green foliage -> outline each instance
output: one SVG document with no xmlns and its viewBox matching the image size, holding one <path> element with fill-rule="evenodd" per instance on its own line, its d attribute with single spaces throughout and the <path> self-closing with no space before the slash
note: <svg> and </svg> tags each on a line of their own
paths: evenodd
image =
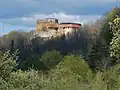
<svg viewBox="0 0 120 90">
<path fill-rule="evenodd" d="M 14 71 L 12 72 L 11 70 L 13 69 L 14 63 L 13 64 L 9 64 L 12 62 L 6 63 L 7 68 L 5 67 L 6 73 L 10 72 L 9 73 L 9 75 L 7 77 L 7 79 L 5 79 L 6 75 L 4 73 L 4 78 L 1 72 L 0 77 L 0 89 L 3 90 L 119 90 L 120 88 L 120 74 L 119 72 L 120 66 L 119 64 L 104 70 L 103 72 L 98 71 L 95 73 L 93 73 L 89 66 L 86 62 L 81 56 L 75 55 L 68 55 L 63 58 L 63 59 L 57 66 L 57 67 L 51 70 L 47 73 L 46 73 L 42 71 L 32 70 L 24 71 L 20 70 Z M 12 60 L 15 60 L 15 58 L 13 59 L 9 53 L 1 53 L 1 58 L 7 58 L 1 62 Z M 8 57 L 5 55 L 9 55 Z M 0 68 L 0 72 L 2 71 Z M 47 53 L 46 55 L 48 55 Z M 3 56 L 4 54 L 4 57 Z"/>
<path fill-rule="evenodd" d="M 88 62 L 91 67 L 95 69 L 96 67 L 96 69 L 100 67 L 100 65 L 102 58 L 101 50 L 101 46 L 96 44 L 97 45 L 94 45 L 90 54 L 89 53 L 89 58 Z"/>
<path fill-rule="evenodd" d="M 100 44 L 102 43 L 98 43 L 94 45 L 93 46 L 93 47 L 89 55 L 87 56 L 89 57 L 88 60 L 89 65 L 95 70 L 103 70 L 109 67 L 110 64 L 111 66 L 111 61 L 109 57 L 108 49 L 109 48 L 103 45 Z"/>
<path fill-rule="evenodd" d="M 103 73 L 98 71 L 94 76 L 95 77 L 91 80 L 90 84 L 91 86 L 91 90 L 108 90 L 107 87 L 107 86 L 104 80 L 104 74 Z"/>
<path fill-rule="evenodd" d="M 9 88 L 8 89 L 9 85 L 4 79 L 0 77 L 0 90 L 8 90 Z"/>
<path fill-rule="evenodd" d="M 62 62 L 60 63 L 59 63 L 58 67 L 59 69 L 65 71 L 63 70 L 67 70 L 81 77 L 78 79 L 83 80 L 85 81 L 87 79 L 84 79 L 88 77 L 88 73 L 90 76 L 92 72 L 88 65 L 85 61 L 81 56 L 69 55 L 70 56 L 65 56 Z"/>
<path fill-rule="evenodd" d="M 39 74 L 40 72 L 34 70 L 24 71 L 18 70 L 20 71 L 14 72 L 11 73 L 10 81 L 8 82 L 12 85 L 11 89 L 13 87 L 18 89 L 19 88 L 27 90 L 25 89 L 29 90 L 27 89 L 32 90 L 40 90 L 44 85 L 42 84 L 46 81 L 43 81 L 43 79 L 42 74 Z"/>
<path fill-rule="evenodd" d="M 3 46 L 10 40 L 15 40 L 15 42 L 19 47 L 19 45 L 23 40 L 27 40 L 26 44 L 30 43 L 34 46 L 36 46 L 39 41 L 39 45 L 44 45 L 39 48 L 45 47 L 44 48 L 46 52 L 46 47 L 50 49 L 55 48 L 59 51 L 58 47 L 63 50 L 61 50 L 66 56 L 62 57 L 61 53 L 58 51 L 54 50 L 43 53 L 42 56 L 38 52 L 36 53 L 31 53 L 27 52 L 27 55 L 21 48 L 21 54 L 23 54 L 22 60 L 20 61 L 19 65 L 21 70 L 15 69 L 17 70 L 13 70 L 16 65 L 17 55 L 18 52 L 12 54 L 8 52 L 2 53 L 4 52 L 0 52 L 0 90 L 120 90 L 120 64 L 115 65 L 111 66 L 108 67 L 108 63 L 112 62 L 111 61 L 110 57 L 108 57 L 109 53 L 109 42 L 110 44 L 110 55 L 116 63 L 120 62 L 120 19 L 118 16 L 115 20 L 115 15 L 120 13 L 120 8 L 114 8 L 113 10 L 106 15 L 105 22 L 104 22 L 102 27 L 103 31 L 101 34 L 103 34 L 106 43 L 101 43 L 100 38 L 97 38 L 99 34 L 99 32 L 93 31 L 95 30 L 91 27 L 83 28 L 84 34 L 83 32 L 78 34 L 79 35 L 71 38 L 72 39 L 67 40 L 67 42 L 61 39 L 62 40 L 57 40 L 57 39 L 49 41 L 49 43 L 45 42 L 47 43 L 41 42 L 41 38 L 37 38 L 31 37 L 32 32 L 28 33 L 14 31 L 9 33 L 8 35 L 4 36 L 3 41 L 4 41 Z M 86 48 L 84 44 L 86 43 L 87 41 L 89 49 L 89 51 L 93 45 L 93 47 L 91 53 L 90 53 L 88 62 L 84 60 L 82 56 L 79 56 L 79 47 Z M 66 52 L 72 53 L 73 54 L 67 55 L 66 55 Z M 109 21 L 110 22 L 113 21 L 111 24 L 111 28 L 109 25 Z M 84 48 L 84 52 L 88 52 L 88 50 Z M 85 43 L 81 43 L 81 41 L 85 41 L 85 42 Z M 96 72 L 93 71 L 95 68 Z M 88 37 L 83 37 L 86 36 L 89 35 Z M 74 52 L 72 50 L 73 49 L 75 49 Z M 90 66 L 94 68 L 91 69 Z M 86 31 L 89 28 L 90 30 Z M 81 37 L 83 38 L 79 38 L 79 36 Z M 56 44 L 55 46 L 54 48 L 54 44 Z M 87 32 L 90 31 L 90 33 Z"/>
<path fill-rule="evenodd" d="M 17 52 L 11 55 L 9 52 L 9 51 L 5 53 L 0 52 L 0 77 L 5 80 L 6 80 L 10 77 L 9 76 L 13 69 L 16 65 L 17 56 L 15 55 L 19 52 Z"/>
<path fill-rule="evenodd" d="M 8 90 L 10 85 L 8 82 L 10 79 L 11 72 L 12 72 L 17 64 L 16 63 L 18 51 L 17 51 L 13 54 L 12 55 L 8 52 L 10 51 L 8 51 L 4 53 L 2 52 L 0 52 L 0 90 Z"/>
<path fill-rule="evenodd" d="M 120 62 L 120 18 L 119 17 L 115 19 L 111 25 L 113 26 L 111 26 L 112 28 L 113 35 L 112 42 L 109 44 L 111 45 L 110 50 L 110 56 L 113 57 L 115 62 Z"/>
<path fill-rule="evenodd" d="M 48 85 L 44 88 L 48 88 L 45 90 L 49 90 L 47 89 L 52 90 L 90 90 L 89 87 L 89 85 L 84 83 L 79 83 L 79 79 L 78 81 L 79 78 L 80 77 L 75 74 L 65 69 L 64 70 L 60 71 L 62 70 L 59 70 L 52 74 L 52 77 L 51 75 Z"/>
<path fill-rule="evenodd" d="M 48 88 L 44 90 L 49 90 L 47 89 L 52 90 L 90 90 L 90 86 L 89 88 L 90 85 L 88 83 L 91 76 L 92 78 L 92 72 L 88 65 L 87 64 L 83 59 L 83 58 L 79 56 L 70 55 L 66 56 L 65 56 L 62 62 L 59 63 L 56 69 L 52 70 L 50 73 L 49 79 L 48 86 L 45 87 Z"/>
<path fill-rule="evenodd" d="M 96 73 L 95 73 L 94 77 L 91 81 L 91 85 L 90 83 L 91 87 L 91 89 L 94 90 L 119 90 L 120 88 L 120 72 L 119 74 L 120 65 L 118 65 L 120 64 L 116 65 L 112 67 L 109 68 L 109 69 L 102 71 L 104 72 L 99 72 L 99 71 Z"/>
<path fill-rule="evenodd" d="M 109 69 L 106 73 L 105 79 L 107 80 L 105 80 L 107 85 L 108 90 L 118 90 L 119 87 L 120 89 L 119 85 L 120 87 L 119 79 L 120 81 L 119 77 L 120 79 L 120 75 L 118 71 L 118 67 L 113 66 L 113 67 Z M 119 67 L 120 69 L 120 66 Z"/>
<path fill-rule="evenodd" d="M 107 15 L 107 19 L 110 23 L 111 22 L 116 18 L 116 15 L 119 15 L 120 11 L 120 8 L 118 7 L 116 7 L 112 9 Z"/>
<path fill-rule="evenodd" d="M 0 39 L 2 39 L 2 43 L 0 44 L 4 46 L 1 47 L 5 48 L 9 48 L 11 41 L 11 40 L 15 40 L 14 41 L 17 47 L 21 45 L 22 42 L 23 44 L 23 40 L 26 40 L 27 33 L 26 32 L 18 31 L 12 31 L 6 35 L 3 36 L 3 38 L 1 38 Z"/>
<path fill-rule="evenodd" d="M 59 52 L 55 50 L 51 51 L 49 51 L 44 53 L 41 57 L 41 60 L 49 69 L 54 67 L 61 61 L 62 57 L 60 53 L 61 52 Z"/>
<path fill-rule="evenodd" d="M 33 69 L 38 70 L 47 70 L 48 69 L 47 66 L 45 66 L 43 62 L 40 60 L 40 54 L 31 54 L 33 55 L 29 55 L 26 59 L 23 60 L 25 61 L 21 61 L 21 64 L 20 62 L 19 67 L 23 70 Z"/>
<path fill-rule="evenodd" d="M 116 7 L 117 8 L 113 8 L 110 12 L 109 11 L 105 17 L 104 23 L 102 25 L 102 33 L 101 34 L 102 36 L 105 40 L 106 44 L 108 44 L 109 45 L 113 36 L 112 31 L 111 31 L 109 26 L 109 22 L 111 22 L 116 18 L 116 14 L 117 16 L 120 12 L 120 8 Z"/>
</svg>

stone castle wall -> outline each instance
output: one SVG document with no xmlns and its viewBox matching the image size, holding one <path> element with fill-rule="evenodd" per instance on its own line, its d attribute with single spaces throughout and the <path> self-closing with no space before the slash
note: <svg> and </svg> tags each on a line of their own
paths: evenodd
<svg viewBox="0 0 120 90">
<path fill-rule="evenodd" d="M 71 34 L 72 36 L 73 32 L 75 32 L 80 29 L 79 28 L 78 26 L 80 25 L 77 26 L 73 25 L 76 27 L 72 27 L 72 24 L 60 24 L 59 25 L 58 20 L 54 19 L 47 19 L 45 20 L 38 20 L 36 26 L 36 32 L 40 37 L 45 38 L 49 38 L 63 35 L 63 33 L 66 37 L 69 33 L 69 36 Z"/>
</svg>

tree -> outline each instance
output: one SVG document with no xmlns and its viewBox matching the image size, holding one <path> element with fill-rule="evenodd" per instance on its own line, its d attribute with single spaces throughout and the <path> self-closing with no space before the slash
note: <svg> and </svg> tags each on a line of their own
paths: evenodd
<svg viewBox="0 0 120 90">
<path fill-rule="evenodd" d="M 98 70 L 102 70 L 106 69 L 110 66 L 111 62 L 109 58 L 108 47 L 106 45 L 102 45 L 99 41 L 94 45 L 93 45 L 92 49 L 89 55 L 88 56 L 88 62 L 91 67 L 96 70 L 97 69 Z"/>
<path fill-rule="evenodd" d="M 18 31 L 11 31 L 11 32 L 6 35 L 5 35 L 1 38 L 0 39 L 2 39 L 1 42 L 2 40 L 0 47 L 1 48 L 10 48 L 11 39 L 12 40 L 14 40 L 17 48 L 20 46 L 23 41 L 27 39 L 26 35 L 28 34 L 26 32 Z"/>
<path fill-rule="evenodd" d="M 44 64 L 41 60 L 40 62 L 40 54 L 35 54 L 31 53 L 33 54 L 28 55 L 26 59 L 25 57 L 24 60 L 20 62 L 18 68 L 22 69 L 23 70 L 35 69 L 36 70 L 48 70 L 47 66 L 45 65 Z"/>
<path fill-rule="evenodd" d="M 79 79 L 85 80 L 88 75 L 91 75 L 91 70 L 89 66 L 86 61 L 81 57 L 83 56 L 73 55 L 67 55 L 69 56 L 65 56 L 62 62 L 61 61 L 57 67 L 60 71 L 63 71 L 63 74 L 66 74 L 70 72 L 74 74 L 78 75 L 82 78 Z M 64 72 L 65 71 L 67 72 Z"/>
<path fill-rule="evenodd" d="M 118 18 L 114 19 L 113 23 L 111 23 L 112 30 L 113 34 L 113 36 L 112 40 L 110 44 L 110 56 L 115 59 L 113 60 L 116 62 L 120 62 L 120 17 L 116 17 Z"/>
<path fill-rule="evenodd" d="M 117 14 L 118 16 L 120 12 L 120 8 L 119 7 L 115 7 L 117 8 L 114 8 L 109 12 L 105 15 L 101 29 L 102 29 L 101 34 L 101 38 L 102 36 L 105 41 L 104 44 L 105 42 L 108 46 L 109 45 L 113 36 L 113 34 L 111 30 L 112 29 L 108 29 L 110 28 L 109 23 L 110 22 L 112 22 L 116 17 Z"/>
<path fill-rule="evenodd" d="M 61 52 L 55 51 L 57 50 L 54 50 L 50 51 L 43 53 L 42 57 L 41 55 L 41 60 L 49 69 L 54 67 L 61 61 L 62 57 L 60 53 Z"/>
<path fill-rule="evenodd" d="M 0 78 L 2 78 L 4 80 L 8 80 L 8 79 L 10 75 L 10 74 L 15 67 L 16 65 L 17 55 L 16 57 L 17 53 L 16 51 L 16 53 L 11 55 L 9 52 L 4 53 L 0 52 Z"/>
<path fill-rule="evenodd" d="M 88 56 L 89 57 L 88 62 L 91 67 L 94 68 L 94 69 L 99 67 L 100 62 L 102 58 L 101 51 L 100 53 L 101 49 L 100 45 L 96 44 L 95 46 L 94 44 L 91 52 Z"/>
</svg>

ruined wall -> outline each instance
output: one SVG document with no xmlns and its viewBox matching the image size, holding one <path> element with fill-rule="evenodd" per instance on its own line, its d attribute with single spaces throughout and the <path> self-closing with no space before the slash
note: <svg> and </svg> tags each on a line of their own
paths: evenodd
<svg viewBox="0 0 120 90">
<path fill-rule="evenodd" d="M 41 20 L 38 20 L 36 24 L 36 30 L 37 32 L 46 31 L 50 29 L 55 29 L 56 31 L 58 27 L 58 23 L 57 19 L 45 19 Z"/>
<path fill-rule="evenodd" d="M 45 36 L 45 38 L 48 37 L 50 38 L 56 36 L 57 31 L 55 30 L 51 30 L 47 31 L 42 31 L 38 33 L 40 37 L 44 38 Z"/>
<path fill-rule="evenodd" d="M 60 36 L 64 34 L 65 34 L 66 37 L 68 34 L 71 35 L 78 30 L 79 30 L 80 26 L 80 24 L 70 23 L 65 23 L 59 24 L 57 19 L 45 19 L 41 20 L 38 20 L 36 26 L 36 30 L 38 35 L 43 38 L 48 38 Z"/>
<path fill-rule="evenodd" d="M 59 28 L 58 31 L 58 33 L 63 34 L 65 34 L 66 37 L 68 34 L 72 34 L 73 33 L 75 29 L 73 28 Z"/>
</svg>

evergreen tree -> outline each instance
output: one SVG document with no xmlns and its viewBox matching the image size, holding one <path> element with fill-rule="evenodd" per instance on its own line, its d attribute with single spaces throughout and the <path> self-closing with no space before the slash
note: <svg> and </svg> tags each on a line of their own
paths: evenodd
<svg viewBox="0 0 120 90">
<path fill-rule="evenodd" d="M 103 70 L 108 68 L 111 63 L 110 59 L 107 57 L 109 57 L 108 48 L 107 46 L 103 45 L 99 42 L 98 42 L 94 45 L 93 45 L 92 49 L 89 55 L 88 56 L 88 62 L 91 67 L 96 70 Z"/>
<path fill-rule="evenodd" d="M 96 45 L 93 45 L 92 50 L 88 57 L 89 57 L 88 63 L 89 63 L 92 68 L 97 68 L 100 60 L 101 60 L 101 56 L 102 58 L 100 51 L 100 46 L 98 44 L 94 44 Z"/>
</svg>

